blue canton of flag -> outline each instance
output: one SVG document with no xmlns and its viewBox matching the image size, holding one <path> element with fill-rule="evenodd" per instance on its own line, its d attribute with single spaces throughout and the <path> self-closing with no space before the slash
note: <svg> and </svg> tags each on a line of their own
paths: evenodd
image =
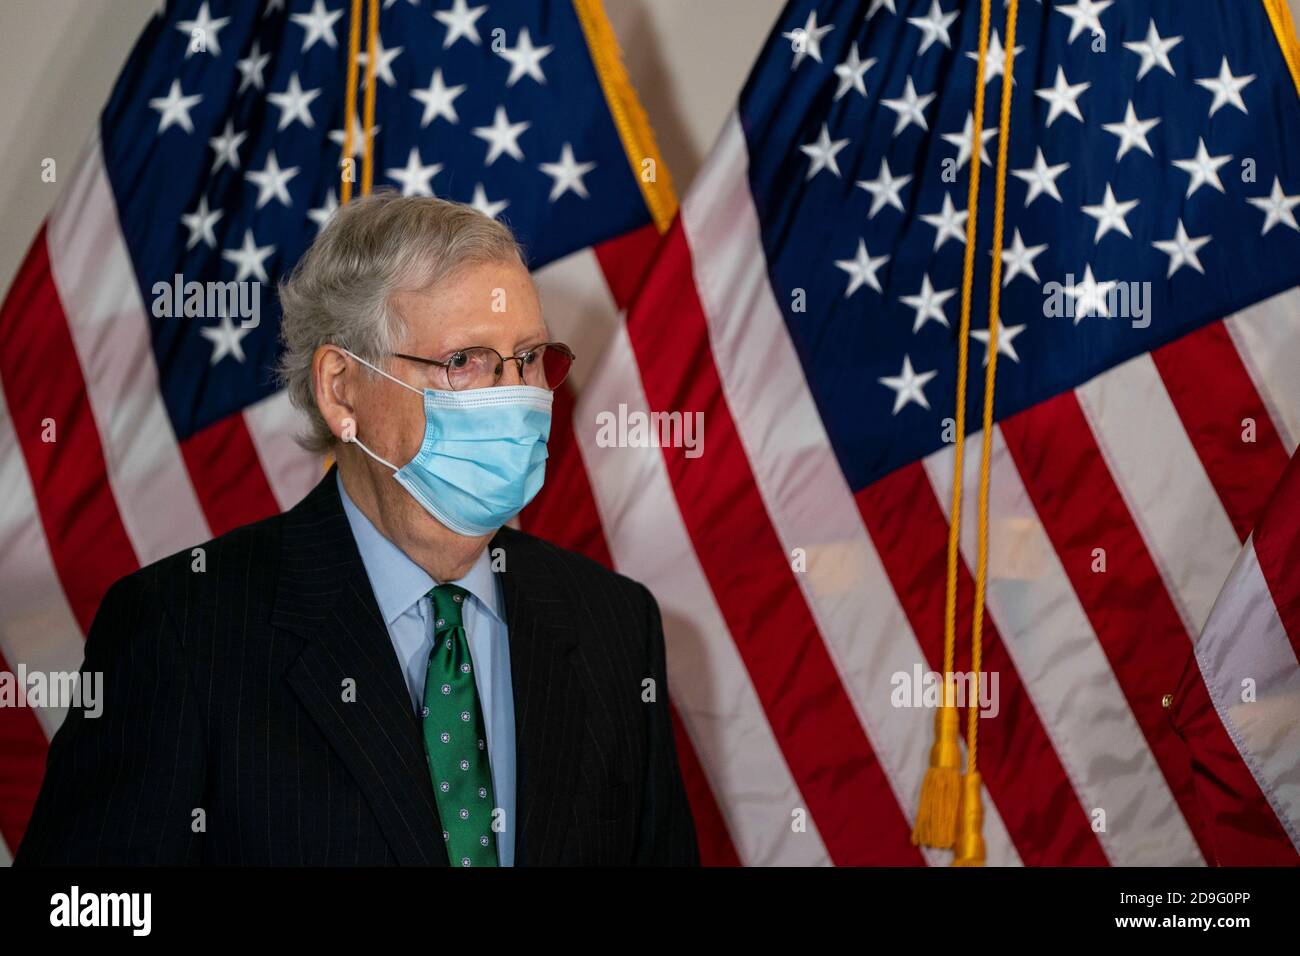
<svg viewBox="0 0 1300 956">
<path fill-rule="evenodd" d="M 1207 0 L 1020 0 L 1008 167 L 996 414 L 998 420 L 1077 385 L 1121 362 L 1300 283 L 1300 158 L 1300 98 L 1262 2 Z M 994 3 L 986 63 L 985 129 L 972 129 L 980 7 L 978 0 L 810 0 L 789 4 L 741 96 L 741 116 L 751 159 L 749 174 L 772 283 L 835 451 L 854 490 L 942 446 L 944 418 L 953 415 L 968 181 L 972 163 L 983 163 L 972 321 L 969 407 L 978 408 L 986 356 L 994 174 L 1004 60 L 1002 4 Z"/>
<path fill-rule="evenodd" d="M 279 314 L 272 285 L 294 265 L 336 208 L 344 137 L 348 25 L 346 0 L 268 0 L 264 4 L 195 0 L 175 0 L 146 27 L 114 89 L 101 121 L 102 150 L 130 255 L 146 304 L 158 283 L 238 280 L 264 283 L 259 324 L 247 329 L 237 316 L 202 322 L 151 315 L 152 339 L 166 408 L 180 440 L 275 391 Z M 376 61 L 375 186 L 467 202 L 508 223 L 523 244 L 533 268 L 651 221 L 603 95 L 578 17 L 571 2 L 473 4 L 463 0 L 384 0 Z M 359 169 L 364 140 L 359 116 L 353 116 L 353 151 Z"/>
</svg>

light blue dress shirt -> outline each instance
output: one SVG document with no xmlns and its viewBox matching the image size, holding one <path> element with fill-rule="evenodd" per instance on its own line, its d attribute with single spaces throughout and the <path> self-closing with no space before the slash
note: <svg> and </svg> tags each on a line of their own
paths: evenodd
<svg viewBox="0 0 1300 956">
<path fill-rule="evenodd" d="M 472 598 L 463 605 L 462 620 L 466 629 L 477 690 L 485 724 L 490 765 L 496 805 L 504 811 L 505 830 L 496 836 L 500 866 L 513 866 L 516 792 L 515 724 L 507 626 L 502 597 L 486 548 L 466 576 L 451 582 L 467 590 Z M 377 529 L 349 498 L 340 476 L 336 476 L 343 506 L 409 690 L 414 711 L 422 706 L 426 669 L 433 642 L 430 591 L 438 583 Z"/>
</svg>

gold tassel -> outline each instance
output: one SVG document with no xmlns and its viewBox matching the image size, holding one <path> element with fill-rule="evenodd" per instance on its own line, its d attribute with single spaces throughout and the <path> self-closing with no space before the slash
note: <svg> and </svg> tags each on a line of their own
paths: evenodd
<svg viewBox="0 0 1300 956">
<path fill-rule="evenodd" d="M 930 765 L 923 779 L 917 818 L 912 834 L 912 844 L 946 849 L 952 847 L 956 836 L 960 786 L 961 753 L 958 742 L 959 713 L 955 706 L 943 706 L 936 711 L 935 724 L 935 740 L 930 753 Z"/>
<path fill-rule="evenodd" d="M 973 771 L 962 776 L 961 787 L 960 829 L 957 835 L 952 867 L 980 867 L 984 865 L 986 849 L 982 833 L 983 814 L 982 809 L 981 778 L 979 772 Z"/>
</svg>

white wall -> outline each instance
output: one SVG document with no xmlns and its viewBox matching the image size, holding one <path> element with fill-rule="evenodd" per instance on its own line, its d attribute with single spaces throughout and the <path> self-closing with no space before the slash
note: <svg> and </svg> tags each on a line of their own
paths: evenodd
<svg viewBox="0 0 1300 956">
<path fill-rule="evenodd" d="M 4 228 L 0 232 L 0 289 L 6 290 L 60 186 L 40 181 L 41 161 L 46 157 L 55 158 L 62 182 L 74 166 L 94 126 L 98 114 L 134 40 L 162 0 L 4 0 L 5 27 L 0 38 L 0 144 L 0 208 L 4 214 Z M 784 0 L 604 0 L 608 14 L 622 42 L 631 77 L 641 95 L 679 192 L 685 192 L 737 95 L 760 44 Z M 1300 22 L 1300 0 L 1289 0 L 1294 15 Z"/>
</svg>

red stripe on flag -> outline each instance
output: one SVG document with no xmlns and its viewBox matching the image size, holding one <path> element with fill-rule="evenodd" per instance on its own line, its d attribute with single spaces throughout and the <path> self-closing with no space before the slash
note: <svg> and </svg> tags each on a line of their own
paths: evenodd
<svg viewBox="0 0 1300 956">
<path fill-rule="evenodd" d="M 652 224 L 596 245 L 593 249 L 618 309 L 626 309 L 646 276 L 647 268 L 659 246 L 662 237 Z"/>
<path fill-rule="evenodd" d="M 999 673 L 999 717 L 980 721 L 978 769 L 1025 865 L 1106 865 L 1108 860 L 993 622 L 985 622 L 983 650 L 985 671 Z M 893 586 L 932 670 L 942 669 L 948 521 L 920 462 L 901 468 L 855 494 L 857 503 Z M 957 621 L 970 621 L 974 584 L 964 563 L 960 565 Z M 958 642 L 955 669 L 961 673 L 970 670 L 969 642 Z M 1042 825 L 1045 816 L 1054 821 L 1050 827 Z"/>
<path fill-rule="evenodd" d="M 1266 508 L 1252 539 L 1257 558 L 1281 622 L 1288 635 L 1293 650 L 1300 660 L 1300 451 L 1291 462 Z"/>
<path fill-rule="evenodd" d="M 235 413 L 197 432 L 178 444 L 197 496 L 214 537 L 232 529 L 279 513 L 280 508 L 267 479 L 242 413 Z"/>
<path fill-rule="evenodd" d="M 1190 639 L 1157 568 L 1111 474 L 1074 393 L 1069 391 L 1001 422 L 1003 435 L 1026 489 L 1136 719 L 1206 860 L 1214 860 L 1213 846 L 1197 802 L 1187 748 L 1172 727 L 1161 699 L 1177 688 Z M 1246 766 L 1238 759 L 1225 764 L 1224 773 L 1238 792 L 1252 794 L 1253 809 L 1271 821 L 1275 840 L 1289 849 L 1290 843 Z M 1095 549 L 1104 549 L 1105 572 L 1094 572 Z M 1229 751 L 1232 746 L 1221 723 L 1215 725 Z"/>
<path fill-rule="evenodd" d="M 1271 417 L 1222 321 L 1202 328 L 1154 351 L 1151 355 L 1187 433 L 1240 539 L 1245 540 L 1286 466 L 1288 457 Z M 1244 420 L 1254 421 L 1255 441 L 1243 441 Z"/>
<path fill-rule="evenodd" d="M 103 596 L 114 581 L 138 568 L 139 563 L 120 516 L 109 482 L 103 449 L 68 324 L 51 274 L 45 227 L 41 228 L 0 310 L 0 378 L 30 476 L 52 561 L 71 607 L 83 632 L 87 631 Z M 55 431 L 55 441 L 42 440 L 48 422 Z"/>
<path fill-rule="evenodd" d="M 833 861 L 840 864 L 923 864 L 924 858 L 910 842 L 910 827 L 813 620 L 769 518 L 723 393 L 711 352 L 706 321 L 696 288 L 688 245 L 679 219 L 667 234 L 658 259 L 629 312 L 628 329 L 651 410 L 704 412 L 708 435 L 707 458 L 688 460 L 681 449 L 663 449 L 667 470 L 692 543 L 783 754 Z"/>
<path fill-rule="evenodd" d="M 0 769 L 0 832 L 11 853 L 15 855 L 30 818 L 44 773 L 48 743 L 43 730 L 34 713 L 29 707 L 0 707 Z M 0 654 L 0 672 L 13 670 Z"/>
</svg>

